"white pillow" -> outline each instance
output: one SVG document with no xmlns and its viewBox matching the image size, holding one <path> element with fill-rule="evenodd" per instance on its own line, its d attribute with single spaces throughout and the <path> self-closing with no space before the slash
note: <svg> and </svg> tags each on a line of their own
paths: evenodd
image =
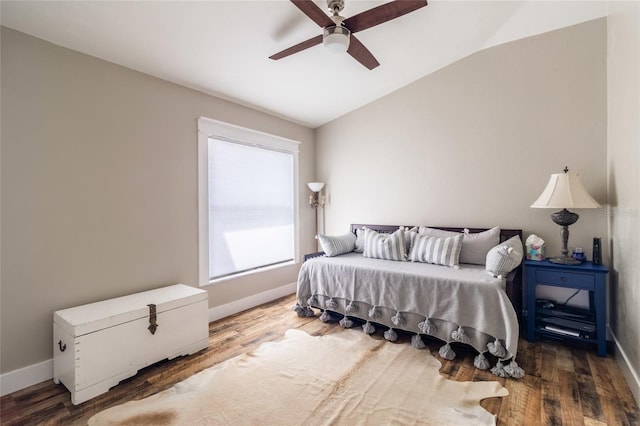
<svg viewBox="0 0 640 426">
<path fill-rule="evenodd" d="M 484 265 L 486 261 L 486 257 L 489 250 L 500 242 L 500 227 L 497 226 L 486 231 L 475 233 L 470 233 L 466 228 L 464 234 L 459 262 L 463 263 Z M 425 227 L 419 227 L 419 234 L 437 237 L 448 237 L 461 234 L 457 232 L 448 231 Z"/>
<path fill-rule="evenodd" d="M 356 229 L 356 238 L 355 247 L 354 251 L 358 253 L 363 253 L 364 249 L 364 236 L 365 232 L 364 229 L 366 228 L 360 228 Z"/>
<path fill-rule="evenodd" d="M 422 235 L 426 235 L 436 237 L 447 237 L 461 235 L 461 233 L 459 232 L 449 231 L 432 228 L 421 226 L 418 229 L 418 233 Z"/>
<path fill-rule="evenodd" d="M 444 237 L 435 237 L 427 235 L 419 235 L 415 236 L 409 255 L 409 260 L 419 262 L 428 263 L 452 267 L 458 270 L 459 266 L 459 257 L 462 247 L 463 234 L 455 232 L 456 236 Z"/>
<path fill-rule="evenodd" d="M 363 256 L 371 258 L 375 258 L 389 260 L 402 261 L 406 261 L 405 236 L 405 232 L 403 229 L 399 229 L 391 234 L 379 233 L 365 227 L 365 240 Z"/>
<path fill-rule="evenodd" d="M 523 256 L 523 246 L 520 237 L 517 235 L 490 249 L 486 257 L 486 270 L 491 276 L 500 278 L 504 277 L 521 263 Z"/>
<path fill-rule="evenodd" d="M 321 246 L 326 256 L 331 257 L 354 251 L 356 241 L 356 237 L 351 231 L 349 233 L 337 236 L 329 236 L 321 234 L 318 234 L 318 238 Z"/>
<path fill-rule="evenodd" d="M 487 254 L 491 248 L 500 243 L 500 227 L 497 226 L 491 229 L 478 233 L 470 233 L 466 229 L 464 234 L 462 251 L 460 255 L 460 262 L 470 264 L 485 265 Z"/>
</svg>

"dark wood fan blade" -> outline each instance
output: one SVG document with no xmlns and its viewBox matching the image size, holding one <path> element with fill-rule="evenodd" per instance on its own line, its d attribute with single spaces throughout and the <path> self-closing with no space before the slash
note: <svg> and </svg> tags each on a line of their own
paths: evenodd
<svg viewBox="0 0 640 426">
<path fill-rule="evenodd" d="M 311 0 L 290 0 L 296 6 L 306 15 L 311 19 L 318 25 L 323 28 L 334 24 L 330 17 Z"/>
<path fill-rule="evenodd" d="M 396 0 L 365 11 L 344 20 L 343 25 L 347 27 L 353 34 L 394 19 L 428 5 L 426 0 Z"/>
<path fill-rule="evenodd" d="M 312 38 L 302 42 L 284 50 L 273 55 L 269 57 L 270 59 L 277 60 L 288 56 L 306 49 L 322 43 L 323 41 L 323 35 L 319 35 Z"/>
<path fill-rule="evenodd" d="M 379 63 L 369 50 L 351 33 L 349 47 L 347 51 L 351 56 L 363 65 L 370 70 L 375 68 L 380 65 Z"/>
</svg>

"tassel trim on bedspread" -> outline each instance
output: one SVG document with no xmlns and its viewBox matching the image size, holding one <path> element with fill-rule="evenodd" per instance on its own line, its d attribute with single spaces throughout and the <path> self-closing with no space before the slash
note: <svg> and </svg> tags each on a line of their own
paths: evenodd
<svg viewBox="0 0 640 426">
<path fill-rule="evenodd" d="M 323 311 L 319 318 L 321 321 L 326 323 L 331 321 L 332 319 L 331 315 L 326 311 L 327 310 Z"/>
<path fill-rule="evenodd" d="M 456 358 L 456 354 L 454 351 L 451 347 L 449 343 L 448 343 L 444 345 L 439 349 L 439 355 L 443 358 L 448 360 L 452 360 Z"/>
<path fill-rule="evenodd" d="M 401 313 L 398 311 L 397 310 L 396 314 L 391 317 L 391 322 L 395 325 L 399 327 L 400 327 L 405 324 L 405 320 Z"/>
<path fill-rule="evenodd" d="M 510 377 L 517 379 L 524 377 L 525 373 L 523 369 L 519 366 L 515 360 L 512 358 L 509 364 L 505 365 L 502 360 L 498 360 L 495 366 L 490 369 L 491 373 L 499 377 L 505 378 Z M 490 367 L 490 363 L 484 355 L 484 353 L 479 353 L 474 359 L 473 365 L 480 370 L 488 370 Z M 455 359 L 456 355 L 449 342 L 439 349 L 439 355 L 444 359 L 451 360 Z M 419 334 L 413 337 L 415 338 L 419 338 Z M 415 341 L 412 338 L 412 347 Z"/>
<path fill-rule="evenodd" d="M 330 298 L 325 304 L 326 309 L 335 309 L 337 306 L 337 302 L 332 298 Z"/>
<path fill-rule="evenodd" d="M 427 334 L 432 335 L 436 332 L 436 328 L 434 324 L 428 319 L 425 319 L 425 321 L 419 323 L 418 327 L 420 331 L 424 334 Z"/>
<path fill-rule="evenodd" d="M 490 353 L 498 358 L 505 358 L 507 354 L 507 350 L 499 339 L 497 339 L 493 342 L 491 342 L 487 343 L 487 347 Z"/>
<path fill-rule="evenodd" d="M 503 378 L 512 377 L 518 379 L 524 377 L 524 371 L 513 359 L 509 365 L 505 365 L 500 361 L 497 362 L 496 366 L 491 369 L 491 372 L 495 375 Z"/>
<path fill-rule="evenodd" d="M 375 332 L 375 328 L 368 320 L 366 323 L 362 325 L 363 332 L 368 335 L 370 335 L 374 333 Z"/>
<path fill-rule="evenodd" d="M 419 334 L 415 334 L 417 335 L 412 336 L 411 341 L 411 346 L 417 349 L 424 349 L 426 346 L 421 337 Z"/>
<path fill-rule="evenodd" d="M 509 377 L 509 374 L 505 371 L 503 363 L 499 360 L 496 365 L 492 369 L 491 367 L 491 372 L 496 376 L 504 378 Z"/>
<path fill-rule="evenodd" d="M 380 310 L 377 306 L 373 306 L 370 310 L 369 308 L 368 314 L 371 319 L 376 319 L 380 317 L 381 313 L 380 314 Z"/>
<path fill-rule="evenodd" d="M 298 303 L 297 303 L 292 306 L 292 310 L 296 312 L 299 317 L 311 317 L 315 316 L 315 313 L 311 307 L 307 306 L 302 306 Z"/>
<path fill-rule="evenodd" d="M 453 331 L 451 334 L 451 338 L 454 340 L 458 342 L 465 343 L 469 344 L 469 339 L 466 335 L 464 329 L 460 325 L 457 330 Z"/>
<path fill-rule="evenodd" d="M 482 351 L 474 358 L 473 365 L 480 370 L 490 370 L 492 374 L 504 378 L 510 377 L 517 379 L 524 377 L 525 373 L 515 360 L 506 358 L 509 354 L 501 340 L 496 338 L 493 342 L 487 343 L 488 352 L 498 359 L 496 365 L 490 369 L 490 363 Z M 337 308 L 337 303 L 332 297 L 325 302 L 325 309 L 319 317 L 322 322 L 329 322 L 335 319 L 327 310 Z M 450 334 L 451 341 L 470 344 L 470 340 L 461 325 Z M 437 327 L 426 317 L 418 326 L 420 333 L 428 335 L 435 335 Z M 303 306 L 299 303 L 295 303 L 291 309 L 296 312 L 299 317 L 312 317 L 316 314 L 310 306 Z M 452 360 L 456 358 L 456 354 L 449 342 L 442 346 L 438 352 L 443 359 Z M 420 334 L 414 334 L 411 339 L 411 346 L 417 349 L 424 349 L 426 346 Z M 390 319 L 393 324 L 400 327 L 406 324 L 406 320 L 399 310 Z M 389 341 L 394 342 L 399 338 L 394 328 L 390 328 L 384 332 L 384 338 Z M 368 316 L 372 319 L 381 318 L 381 310 L 377 305 L 368 310 Z M 369 321 L 362 325 L 363 333 L 370 335 L 376 331 L 375 326 Z M 343 328 L 353 328 L 354 322 L 345 315 L 339 322 Z M 346 306 L 346 312 L 358 312 L 358 304 L 352 300 Z M 317 295 L 313 295 L 306 301 L 310 305 L 319 306 Z"/>
<path fill-rule="evenodd" d="M 504 367 L 504 371 L 506 371 L 511 377 L 519 379 L 523 377 L 524 377 L 525 373 L 524 371 L 517 363 L 513 358 L 510 363 Z"/>
<path fill-rule="evenodd" d="M 346 316 L 345 316 L 340 320 L 339 324 L 344 328 L 350 328 L 353 326 L 354 322 Z"/>
<path fill-rule="evenodd" d="M 391 328 L 384 332 L 384 338 L 389 341 L 394 342 L 397 340 L 397 333 Z"/>
<path fill-rule="evenodd" d="M 499 377 L 505 378 L 510 377 L 518 379 L 522 378 L 525 374 L 524 370 L 520 367 L 513 358 L 510 363 L 506 365 L 503 364 L 502 360 L 498 360 L 496 364 L 490 371 L 495 375 Z"/>
<path fill-rule="evenodd" d="M 489 369 L 490 365 L 489 361 L 486 358 L 482 352 L 474 358 L 474 366 L 479 369 L 481 370 L 485 370 Z"/>
</svg>

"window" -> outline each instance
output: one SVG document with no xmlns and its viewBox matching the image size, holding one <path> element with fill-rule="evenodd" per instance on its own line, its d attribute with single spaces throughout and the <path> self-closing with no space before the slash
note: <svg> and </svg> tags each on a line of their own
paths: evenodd
<svg viewBox="0 0 640 426">
<path fill-rule="evenodd" d="M 202 118 L 198 120 L 199 138 L 199 167 L 200 277 L 201 285 L 268 267 L 297 261 L 297 164 L 298 142 L 208 119 Z"/>
</svg>

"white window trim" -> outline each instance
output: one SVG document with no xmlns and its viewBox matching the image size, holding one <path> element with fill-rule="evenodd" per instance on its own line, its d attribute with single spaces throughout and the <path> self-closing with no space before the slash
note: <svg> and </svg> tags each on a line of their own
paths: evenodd
<svg viewBox="0 0 640 426">
<path fill-rule="evenodd" d="M 197 122 L 198 130 L 198 251 L 199 285 L 203 286 L 237 277 L 244 276 L 274 268 L 273 266 L 257 269 L 253 271 L 231 276 L 221 280 L 209 280 L 209 258 L 208 187 L 208 139 L 211 137 L 223 139 L 252 146 L 261 147 L 287 152 L 293 154 L 294 188 L 294 262 L 298 263 L 300 258 L 299 247 L 299 205 L 298 158 L 300 142 L 274 135 L 203 117 L 199 117 Z M 283 267 L 291 263 L 282 263 Z"/>
</svg>

